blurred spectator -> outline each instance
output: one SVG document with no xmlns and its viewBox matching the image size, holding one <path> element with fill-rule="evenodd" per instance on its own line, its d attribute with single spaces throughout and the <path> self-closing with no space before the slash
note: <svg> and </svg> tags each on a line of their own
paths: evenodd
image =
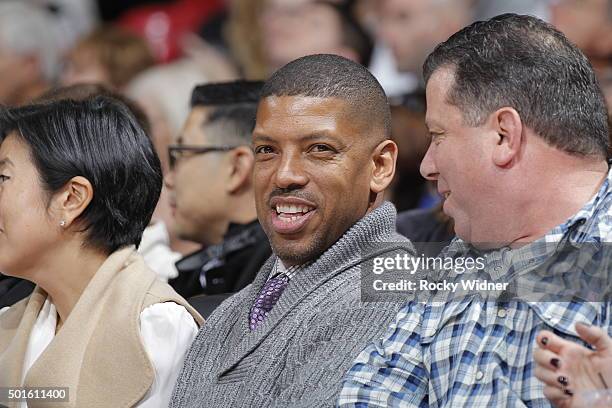
<svg viewBox="0 0 612 408">
<path fill-rule="evenodd" d="M 271 254 L 270 244 L 257 219 L 251 179 L 254 161 L 254 156 L 250 146 L 258 99 L 262 83 L 237 81 L 198 86 L 193 92 L 191 102 L 192 108 L 182 132 L 169 152 L 174 159 L 174 165 L 166 177 L 165 182 L 170 194 L 178 235 L 182 238 L 201 243 L 203 248 L 178 262 L 179 277 L 169 282 L 184 298 L 200 294 L 210 295 L 237 292 L 252 282 L 259 269 Z"/>
<path fill-rule="evenodd" d="M 52 17 L 46 8 L 22 1 L 1 1 L 0 6 L 0 79 L 0 103 L 8 105 L 18 105 L 34 99 L 47 90 L 57 75 L 60 51 L 58 29 L 53 23 Z"/>
<path fill-rule="evenodd" d="M 471 22 L 473 13 L 470 0 L 381 0 L 381 6 L 380 37 L 391 47 L 400 71 L 416 73 L 420 79 L 422 66 L 426 57 L 436 45 L 444 40 L 464 26 Z"/>
<path fill-rule="evenodd" d="M 238 67 L 232 58 L 228 50 L 211 44 L 194 34 L 186 34 L 182 42 L 183 51 L 186 57 L 193 60 L 199 64 L 210 82 L 227 82 L 241 77 Z"/>
<path fill-rule="evenodd" d="M 551 22 L 585 53 L 591 62 L 602 86 L 609 107 L 612 106 L 612 1 L 608 0 L 553 0 L 550 6 Z"/>
<path fill-rule="evenodd" d="M 147 117 L 143 110 L 131 99 L 113 91 L 101 83 L 82 83 L 63 87 L 55 88 L 47 92 L 32 102 L 37 103 L 47 103 L 64 99 L 78 100 L 76 101 L 84 100 L 96 95 L 104 95 L 118 100 L 127 106 L 147 135 L 148 137 L 151 132 L 151 127 Z"/>
<path fill-rule="evenodd" d="M 126 88 L 126 95 L 135 100 L 145 112 L 151 124 L 151 137 L 162 164 L 162 169 L 165 175 L 169 168 L 167 148 L 173 138 L 178 135 L 189 112 L 189 99 L 192 89 L 198 84 L 207 82 L 207 78 L 200 66 L 193 61 L 185 59 L 170 64 L 154 67 L 137 76 Z M 171 249 L 181 253 L 187 253 L 195 250 L 197 246 L 177 239 L 174 229 L 174 224 L 166 188 L 164 186 L 153 217 L 153 222 L 164 223 L 169 235 Z M 164 238 L 162 233 L 159 238 Z M 174 275 L 178 274 L 175 270 Z"/>
<path fill-rule="evenodd" d="M 546 21 L 548 21 L 550 17 L 548 9 L 548 3 L 552 0 L 476 0 L 475 5 L 475 20 L 485 20 L 500 14 L 508 13 L 512 13 L 532 15 L 536 16 Z"/>
<path fill-rule="evenodd" d="M 120 17 L 124 13 L 131 9 L 142 6 L 152 4 L 160 5 L 175 2 L 175 0 L 97 0 L 96 2 L 101 18 L 105 21 L 113 21 Z"/>
<path fill-rule="evenodd" d="M 66 51 L 73 47 L 77 40 L 91 31 L 98 22 L 98 12 L 97 5 L 95 0 L 21 0 L 23 1 L 38 4 L 45 7 L 49 12 L 52 18 L 52 24 L 56 26 L 59 31 L 59 45 L 62 51 Z"/>
<path fill-rule="evenodd" d="M 230 0 L 228 19 L 224 34 L 228 45 L 232 55 L 241 68 L 244 76 L 249 79 L 261 79 L 266 78 L 268 74 L 268 70 L 263 50 L 262 30 L 260 24 L 260 15 L 265 0 Z"/>
<path fill-rule="evenodd" d="M 396 175 L 387 198 L 395 204 L 399 212 L 420 207 L 430 207 L 438 201 L 437 194 L 431 194 L 427 181 L 422 177 L 419 170 L 421 161 L 427 150 L 430 138 L 425 122 L 425 99 L 424 92 L 418 91 L 404 96 L 404 103 L 392 106 L 391 110 L 392 116 L 392 137 L 398 146 L 398 160 L 396 166 Z"/>
<path fill-rule="evenodd" d="M 329 1 L 295 0 L 290 1 L 282 0 L 267 0 L 264 4 L 261 22 L 264 55 L 267 61 L 268 71 L 272 72 L 287 63 L 302 56 L 323 53 L 339 55 L 365 65 L 369 64 L 372 48 L 372 44 L 370 38 L 351 15 L 349 9 L 341 4 Z"/>
<path fill-rule="evenodd" d="M 126 88 L 126 94 L 141 105 L 151 123 L 153 140 L 162 163 L 163 170 L 168 171 L 167 146 L 176 135 L 178 135 L 189 112 L 189 100 L 192 90 L 196 85 L 208 82 L 208 78 L 204 75 L 204 69 L 194 61 L 184 59 L 170 64 L 157 66 L 145 71 L 136 77 Z"/>
<path fill-rule="evenodd" d="M 440 204 L 434 208 L 428 209 L 418 209 L 406 211 L 398 214 L 396 224 L 398 233 L 410 239 L 417 251 L 418 255 L 422 254 L 433 257 L 437 256 L 451 241 L 454 237 L 454 224 L 452 219 L 442 211 L 442 205 Z"/>
<path fill-rule="evenodd" d="M 169 4 L 154 4 L 136 8 L 127 11 L 117 20 L 118 24 L 140 35 L 147 40 L 157 60 L 161 62 L 167 62 L 182 56 L 181 42 L 186 34 L 197 32 L 198 28 L 209 18 L 214 15 L 223 5 L 221 0 L 177 0 Z"/>
<path fill-rule="evenodd" d="M 369 68 L 373 74 L 378 79 L 389 98 L 401 97 L 401 95 L 415 91 L 419 86 L 418 76 L 410 72 L 399 72 L 394 54 L 390 48 L 382 41 L 379 38 L 375 44 Z"/>
<path fill-rule="evenodd" d="M 396 165 L 396 173 L 390 193 L 387 198 L 393 202 L 398 210 L 397 225 L 398 232 L 411 240 L 419 254 L 423 253 L 428 256 L 436 256 L 450 241 L 454 236 L 452 219 L 443 213 L 439 203 L 440 198 L 436 190 L 435 184 L 424 179 L 420 173 L 420 164 L 429 146 L 430 138 L 428 130 L 425 124 L 425 95 L 423 91 L 416 91 L 403 97 L 401 103 L 391 107 L 392 121 L 392 137 L 398 146 L 398 159 Z"/>
<path fill-rule="evenodd" d="M 551 22 L 585 53 L 590 58 L 603 59 L 612 57 L 612 3 L 608 0 L 555 0 L 550 3 Z"/>
<path fill-rule="evenodd" d="M 79 83 L 102 83 L 116 90 L 121 90 L 138 74 L 154 64 L 154 59 L 145 40 L 121 28 L 109 26 L 104 26 L 97 29 L 81 40 L 77 44 L 67 55 L 65 68 L 62 74 L 61 81 L 63 85 L 71 85 Z"/>
</svg>

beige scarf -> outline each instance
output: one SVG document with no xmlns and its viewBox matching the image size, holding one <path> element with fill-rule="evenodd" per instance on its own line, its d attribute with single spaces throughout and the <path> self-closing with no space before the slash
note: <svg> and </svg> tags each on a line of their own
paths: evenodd
<svg viewBox="0 0 612 408">
<path fill-rule="evenodd" d="M 132 246 L 111 254 L 91 280 L 59 332 L 27 373 L 24 384 L 20 383 L 29 336 L 47 296 L 40 287 L 36 287 L 32 295 L 12 307 L 0 316 L 0 387 L 69 387 L 69 402 L 51 405 L 55 407 L 131 407 L 141 400 L 153 383 L 155 373 L 140 338 L 139 317 L 142 310 L 152 304 L 171 301 L 183 306 L 189 311 L 199 325 L 203 325 L 203 318 L 168 285 L 158 280 Z M 42 400 L 29 400 L 28 408 L 49 407 L 49 403 Z"/>
</svg>

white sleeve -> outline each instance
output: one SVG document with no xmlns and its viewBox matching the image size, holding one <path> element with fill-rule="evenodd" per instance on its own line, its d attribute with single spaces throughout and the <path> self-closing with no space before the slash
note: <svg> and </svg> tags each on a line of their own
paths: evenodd
<svg viewBox="0 0 612 408">
<path fill-rule="evenodd" d="M 193 318 L 185 308 L 173 302 L 153 304 L 145 309 L 140 313 L 140 332 L 144 347 L 154 368 L 155 376 L 152 386 L 144 397 L 136 406 L 143 408 L 164 407 L 169 406 L 170 399 L 178 376 L 182 368 L 185 356 L 198 331 L 198 327 Z"/>
<path fill-rule="evenodd" d="M 146 227 L 143 233 L 141 242 L 138 251 L 144 259 L 146 264 L 153 270 L 162 281 L 166 282 L 170 279 L 178 277 L 178 271 L 175 266 L 175 263 L 182 258 L 181 254 L 172 250 L 169 245 L 170 240 L 166 226 L 163 222 L 159 221 Z"/>
</svg>

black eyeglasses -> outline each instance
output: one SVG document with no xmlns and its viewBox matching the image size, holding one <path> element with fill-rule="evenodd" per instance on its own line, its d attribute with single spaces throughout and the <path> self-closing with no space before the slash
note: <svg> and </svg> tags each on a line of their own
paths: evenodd
<svg viewBox="0 0 612 408">
<path fill-rule="evenodd" d="M 185 157 L 190 157 L 211 152 L 223 152 L 233 150 L 239 146 L 208 146 L 206 147 L 202 146 L 180 145 L 171 145 L 168 147 L 169 161 L 170 168 L 174 168 L 174 167 L 179 160 Z"/>
</svg>

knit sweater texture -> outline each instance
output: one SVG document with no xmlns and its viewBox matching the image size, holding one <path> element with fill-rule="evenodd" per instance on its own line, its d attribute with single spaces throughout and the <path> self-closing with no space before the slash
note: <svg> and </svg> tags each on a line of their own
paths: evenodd
<svg viewBox="0 0 612 408">
<path fill-rule="evenodd" d="M 265 321 L 253 333 L 249 329 L 248 317 L 251 306 L 273 269 L 276 257 L 272 256 L 262 268 L 253 283 L 221 304 L 204 324 L 187 355 L 172 398 L 170 407 L 312 407 L 333 406 L 341 388 L 341 378 L 351 366 L 354 358 L 372 339 L 380 337 L 401 307 L 399 302 L 364 302 L 361 298 L 361 270 L 368 260 L 387 254 L 413 254 L 414 250 L 410 242 L 395 231 L 396 211 L 391 203 L 383 203 L 355 224 L 333 245 L 292 279 Z"/>
</svg>

